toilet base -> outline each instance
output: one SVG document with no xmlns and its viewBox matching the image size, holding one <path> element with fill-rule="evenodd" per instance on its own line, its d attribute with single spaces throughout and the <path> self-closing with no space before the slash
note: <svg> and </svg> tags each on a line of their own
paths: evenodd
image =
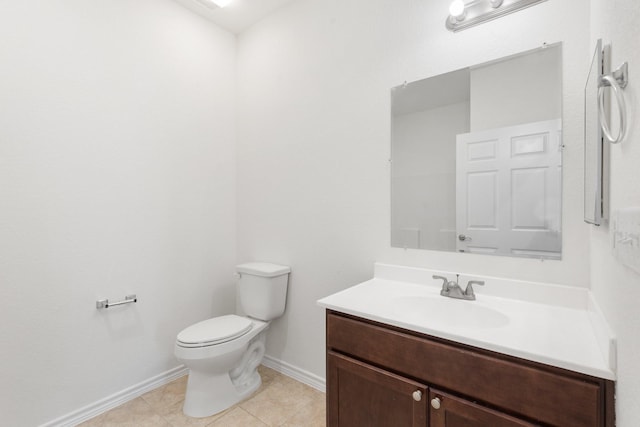
<svg viewBox="0 0 640 427">
<path fill-rule="evenodd" d="M 218 377 L 213 377 L 206 375 L 201 375 L 191 372 L 189 375 L 186 395 L 183 410 L 184 414 L 190 417 L 199 418 L 207 417 L 216 414 L 225 410 L 248 397 L 260 387 L 261 383 L 260 375 L 256 372 L 249 383 L 244 386 L 239 390 L 232 382 L 228 374 L 222 375 Z"/>
<path fill-rule="evenodd" d="M 203 365 L 191 364 L 183 409 L 184 414 L 190 417 L 201 418 L 210 416 L 223 411 L 253 394 L 261 386 L 261 377 L 257 371 L 265 352 L 265 335 L 263 331 L 251 341 L 243 352 L 240 360 L 236 367 L 227 372 L 214 373 L 208 369 L 197 369 Z"/>
</svg>

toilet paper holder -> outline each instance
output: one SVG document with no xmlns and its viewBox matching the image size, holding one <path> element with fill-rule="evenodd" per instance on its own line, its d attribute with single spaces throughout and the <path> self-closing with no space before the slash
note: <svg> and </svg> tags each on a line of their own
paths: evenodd
<svg viewBox="0 0 640 427">
<path fill-rule="evenodd" d="M 134 294 L 125 296 L 124 300 L 115 302 L 111 302 L 107 299 L 96 300 L 96 309 L 105 309 L 113 306 L 117 306 L 132 303 L 137 303 L 137 296 Z"/>
</svg>

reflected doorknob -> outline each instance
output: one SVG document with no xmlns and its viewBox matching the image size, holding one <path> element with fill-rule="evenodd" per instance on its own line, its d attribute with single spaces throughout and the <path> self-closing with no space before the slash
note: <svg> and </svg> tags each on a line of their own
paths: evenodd
<svg viewBox="0 0 640 427">
<path fill-rule="evenodd" d="M 472 240 L 471 237 L 467 236 L 463 234 L 460 234 L 458 237 L 459 240 L 462 241 Z"/>
</svg>

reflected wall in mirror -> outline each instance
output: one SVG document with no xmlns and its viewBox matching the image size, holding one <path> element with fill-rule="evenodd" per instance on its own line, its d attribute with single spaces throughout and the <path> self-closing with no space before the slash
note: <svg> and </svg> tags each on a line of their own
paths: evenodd
<svg viewBox="0 0 640 427">
<path fill-rule="evenodd" d="M 553 259 L 561 259 L 562 114 L 562 52 L 560 43 L 392 88 L 391 245 L 397 247 Z"/>
</svg>

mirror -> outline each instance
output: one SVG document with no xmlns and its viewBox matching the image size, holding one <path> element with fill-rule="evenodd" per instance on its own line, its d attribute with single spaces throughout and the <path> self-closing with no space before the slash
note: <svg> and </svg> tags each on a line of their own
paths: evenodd
<svg viewBox="0 0 640 427">
<path fill-rule="evenodd" d="M 392 126 L 391 149 L 391 244 L 395 247 L 552 259 L 561 259 L 562 115 L 562 51 L 559 43 L 519 54 L 395 87 L 391 89 Z"/>
<path fill-rule="evenodd" d="M 604 142 L 598 115 L 598 91 L 601 78 L 604 73 L 605 55 L 609 51 L 604 48 L 600 39 L 598 39 L 585 86 L 585 104 L 584 119 L 585 127 L 584 134 L 585 138 L 584 143 L 584 222 L 600 226 L 607 215 L 607 204 L 606 189 L 607 185 L 605 178 L 608 174 L 605 170 L 608 160 L 608 145 Z"/>
</svg>

